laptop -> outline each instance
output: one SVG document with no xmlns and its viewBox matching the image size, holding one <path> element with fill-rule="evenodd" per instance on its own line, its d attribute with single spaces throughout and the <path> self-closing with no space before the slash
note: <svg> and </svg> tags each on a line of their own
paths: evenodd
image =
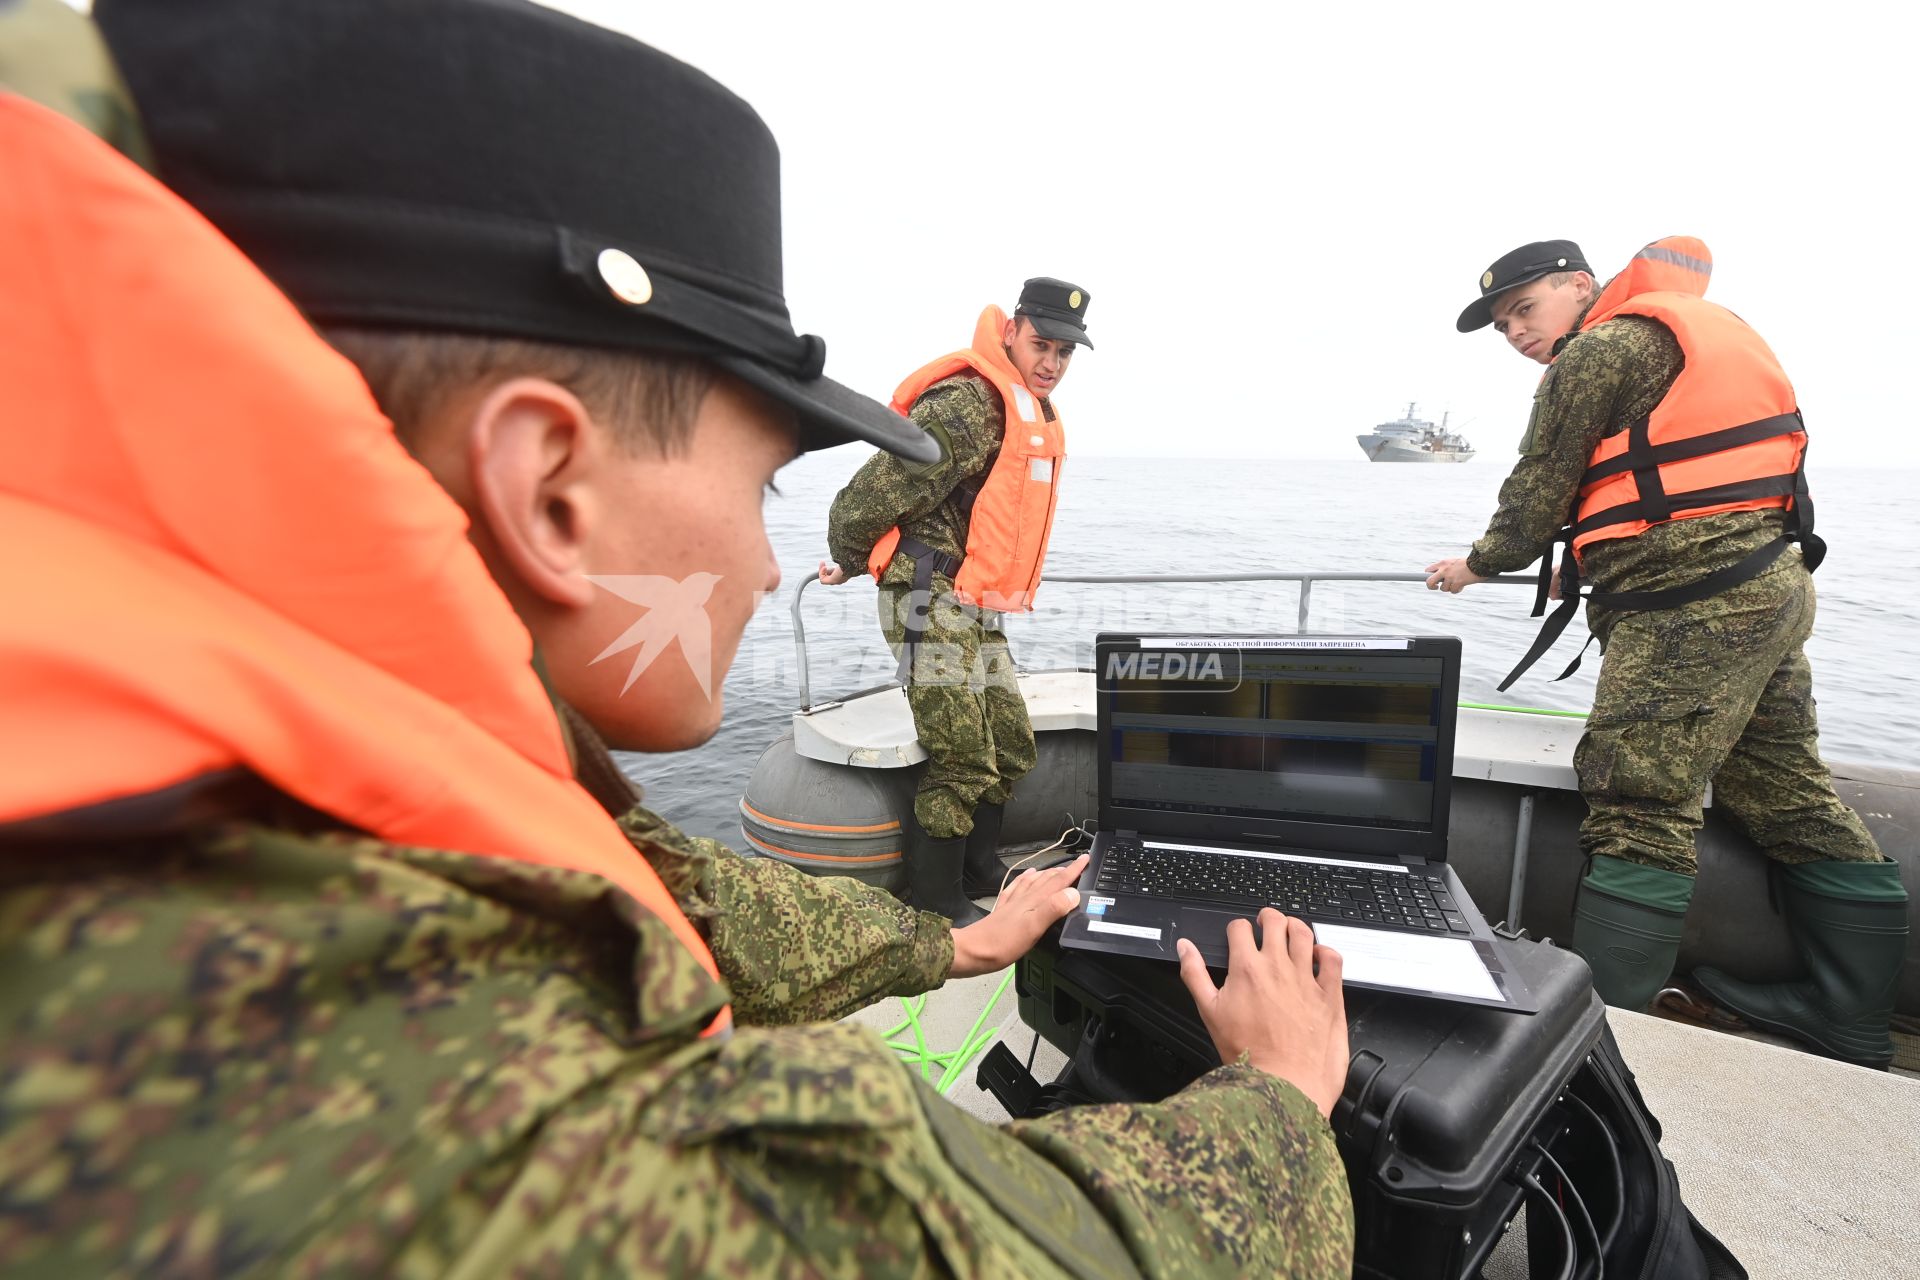
<svg viewBox="0 0 1920 1280">
<path fill-rule="evenodd" d="M 1347 985 L 1533 1013 L 1538 1006 L 1446 858 L 1462 643 L 1454 637 L 1147 635 L 1100 633 L 1095 644 L 1099 816 L 1091 860 L 1078 886 L 1082 902 L 1063 924 L 1063 947 L 1177 961 L 1176 940 L 1185 936 L 1216 969 L 1227 965 L 1226 924 L 1271 905 L 1312 925 L 1317 939 L 1341 952 Z"/>
</svg>

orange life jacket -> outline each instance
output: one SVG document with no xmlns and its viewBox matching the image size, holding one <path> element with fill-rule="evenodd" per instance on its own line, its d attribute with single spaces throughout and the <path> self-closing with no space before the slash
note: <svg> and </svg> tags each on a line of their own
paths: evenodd
<svg viewBox="0 0 1920 1280">
<path fill-rule="evenodd" d="M 531 640 L 467 539 L 464 514 L 401 446 L 354 368 L 322 342 L 290 304 L 232 245 L 160 184 L 75 124 L 20 97 L 0 92 L 0 297 L 0 644 L 0 824 L 46 817 L 240 768 L 349 825 L 387 841 L 575 869 L 606 878 L 655 914 L 716 979 L 711 953 L 643 857 L 574 778 L 557 718 L 531 666 Z"/>
<path fill-rule="evenodd" d="M 942 357 L 922 367 L 901 383 L 891 401 L 893 409 L 907 415 L 920 395 L 935 383 L 970 369 L 988 380 L 1000 394 L 1006 414 L 1003 441 L 994 464 L 970 505 L 965 558 L 954 568 L 955 594 L 962 602 L 1001 612 L 1030 612 L 1040 580 L 1057 502 L 1059 474 L 1065 457 L 1063 424 L 1050 405 L 1031 394 L 1003 351 L 1005 313 L 991 304 L 980 314 L 971 347 Z M 902 549 L 902 531 L 896 525 L 877 542 L 867 564 L 877 581 Z"/>
<path fill-rule="evenodd" d="M 1672 387 L 1648 417 L 1601 441 L 1591 455 L 1574 516 L 1572 545 L 1577 556 L 1593 542 L 1636 536 L 1658 523 L 1731 511 L 1792 507 L 1807 437 L 1790 380 L 1762 338 L 1732 313 L 1702 299 L 1712 264 L 1705 244 L 1691 237 L 1670 237 L 1644 247 L 1596 300 L 1582 326 L 1583 332 L 1622 314 L 1655 318 L 1675 334 L 1686 360 Z"/>
<path fill-rule="evenodd" d="M 1801 543 L 1806 568 L 1817 569 L 1826 549 L 1814 532 L 1813 505 L 1802 471 L 1807 438 L 1793 389 L 1782 367 L 1758 334 L 1730 312 L 1703 299 L 1712 261 L 1704 243 L 1692 237 L 1669 237 L 1645 246 L 1596 299 L 1581 326 L 1582 332 L 1623 314 L 1656 318 L 1676 336 L 1685 358 L 1684 368 L 1651 414 L 1601 441 L 1591 453 L 1569 526 L 1557 538 L 1573 551 L 1560 567 L 1562 604 L 1550 615 L 1526 655 L 1497 687 L 1504 692 L 1558 639 L 1581 600 L 1579 562 L 1586 548 L 1599 541 L 1637 536 L 1657 524 L 1737 510 L 1782 509 L 1789 511 L 1785 535 L 1731 564 L 1678 587 L 1647 591 L 1590 593 L 1585 598 L 1601 608 L 1638 611 L 1672 608 L 1717 594 L 1763 573 L 1794 539 Z M 1545 614 L 1554 568 L 1551 547 L 1541 565 L 1533 616 Z M 1582 663 L 1578 655 L 1556 680 L 1570 677 Z"/>
</svg>

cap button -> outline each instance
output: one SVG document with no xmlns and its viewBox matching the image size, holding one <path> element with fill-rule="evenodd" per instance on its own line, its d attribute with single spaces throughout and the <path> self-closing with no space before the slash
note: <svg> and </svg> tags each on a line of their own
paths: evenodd
<svg viewBox="0 0 1920 1280">
<path fill-rule="evenodd" d="M 1075 290 L 1070 293 L 1068 301 L 1069 308 L 1078 309 L 1082 304 L 1083 298 L 1080 291 Z"/>
<path fill-rule="evenodd" d="M 1563 257 L 1558 259 L 1557 265 L 1561 267 L 1567 266 L 1567 259 Z"/>
<path fill-rule="evenodd" d="M 1490 269 L 1483 274 L 1481 281 L 1481 287 L 1484 292 L 1492 287 L 1494 279 L 1494 274 Z"/>
<path fill-rule="evenodd" d="M 601 250 L 596 259 L 596 266 L 601 278 L 611 293 L 621 301 L 634 306 L 644 305 L 652 298 L 653 285 L 647 272 L 631 255 L 620 249 L 608 248 Z"/>
</svg>

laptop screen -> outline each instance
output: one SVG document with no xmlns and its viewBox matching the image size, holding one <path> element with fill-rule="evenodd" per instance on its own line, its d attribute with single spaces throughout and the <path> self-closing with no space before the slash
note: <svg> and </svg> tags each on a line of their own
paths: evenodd
<svg viewBox="0 0 1920 1280">
<path fill-rule="evenodd" d="M 1103 827 L 1151 832 L 1254 838 L 1335 851 L 1403 852 L 1443 858 L 1453 758 L 1459 643 L 1449 638 L 1343 637 L 1101 637 L 1096 647 Z"/>
</svg>

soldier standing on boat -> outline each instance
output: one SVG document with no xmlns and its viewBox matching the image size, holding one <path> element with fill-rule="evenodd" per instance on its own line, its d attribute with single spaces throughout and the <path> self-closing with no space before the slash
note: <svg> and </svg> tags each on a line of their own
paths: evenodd
<svg viewBox="0 0 1920 1280">
<path fill-rule="evenodd" d="M 711 734 L 720 706 L 671 647 L 652 665 L 592 659 L 635 613 L 593 579 L 705 585 L 716 691 L 756 595 L 776 573 L 760 517 L 767 478 L 799 449 L 862 438 L 912 454 L 927 442 L 894 413 L 821 377 L 822 343 L 792 334 L 782 298 L 777 147 L 752 108 L 695 70 L 620 35 L 514 0 L 99 0 L 95 7 L 173 192 L 56 110 L 112 121 L 55 83 L 50 110 L 0 86 L 0 475 L 0 576 L 0 1273 L 13 1279 L 137 1273 L 1116 1276 L 1346 1275 L 1352 1204 L 1327 1122 L 1347 1061 L 1338 959 L 1275 915 L 1201 1004 L 1224 1066 L 1162 1104 L 1078 1109 L 1002 1130 L 940 1099 L 870 1029 L 826 1022 L 882 994 L 934 987 L 997 922 L 1067 910 L 1070 870 L 1016 880 L 988 921 L 963 931 L 847 878 L 817 878 L 681 835 L 642 808 L 600 738 L 667 751 Z M 54 0 L 0 3 L 0 40 L 55 31 L 99 54 L 88 20 Z"/>
<path fill-rule="evenodd" d="M 1807 977 L 1763 987 L 1702 967 L 1695 981 L 1753 1025 L 1804 1040 L 1832 1057 L 1883 1067 L 1893 1056 L 1888 1024 L 1905 952 L 1907 898 L 1895 863 L 1885 858 L 1856 814 L 1839 799 L 1819 754 L 1810 667 L 1803 648 L 1815 618 L 1812 572 L 1824 554 L 1802 468 L 1807 436 L 1790 381 L 1765 342 L 1732 313 L 1702 299 L 1712 262 L 1700 240 L 1676 236 L 1647 246 L 1602 290 L 1576 244 L 1565 240 L 1529 243 L 1492 263 L 1456 326 L 1464 333 L 1491 325 L 1518 353 L 1547 367 L 1497 512 L 1467 557 L 1430 564 L 1428 586 L 1453 592 L 1543 557 L 1537 615 L 1551 598 L 1562 602 L 1502 690 L 1550 645 L 1577 606 L 1580 580 L 1589 581 L 1588 624 L 1604 651 L 1594 704 L 1574 762 L 1589 811 L 1580 838 L 1591 864 L 1579 887 L 1573 938 L 1607 1004 L 1639 1010 L 1664 986 L 1676 960 L 1697 869 L 1694 840 L 1708 783 L 1716 805 L 1774 861 L 1780 895 Z M 1564 542 L 1569 552 L 1552 576 L 1553 547 Z"/>
<path fill-rule="evenodd" d="M 1034 734 L 1000 619 L 1003 612 L 1028 610 L 1040 580 L 1064 456 L 1064 427 L 1051 398 L 1079 346 L 1091 347 L 1084 324 L 1090 295 L 1077 286 L 1051 277 L 1026 280 L 1012 319 L 992 305 L 981 313 L 971 346 L 920 368 L 897 388 L 892 403 L 939 445 L 939 459 L 922 466 L 882 452 L 867 461 L 834 500 L 827 540 L 834 562 L 820 565 L 820 581 L 835 586 L 863 568 L 876 578 L 881 629 L 898 655 L 915 728 L 929 759 L 902 835 L 911 902 L 965 924 L 982 914 L 970 899 L 997 893 L 1004 874 L 997 852 L 1004 811 L 1015 783 L 1037 763 Z"/>
</svg>

